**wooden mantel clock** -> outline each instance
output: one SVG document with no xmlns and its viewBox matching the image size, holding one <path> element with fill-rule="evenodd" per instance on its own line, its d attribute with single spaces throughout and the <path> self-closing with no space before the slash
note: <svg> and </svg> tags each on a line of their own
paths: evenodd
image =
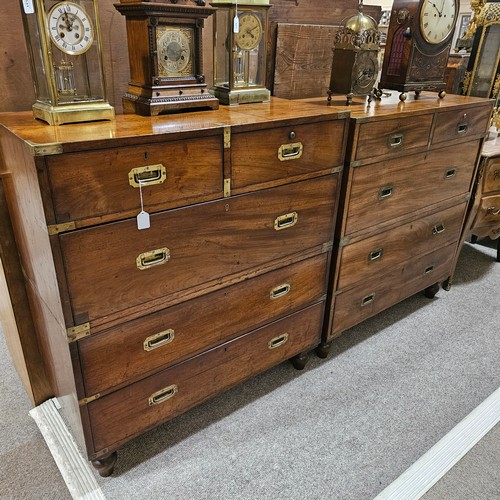
<svg viewBox="0 0 500 500">
<path fill-rule="evenodd" d="M 417 96 L 423 90 L 436 91 L 441 98 L 445 96 L 445 73 L 455 27 L 458 15 L 459 4 L 458 0 L 394 0 L 388 31 L 381 77 L 378 94 L 381 95 L 381 89 L 393 89 L 401 92 L 400 99 L 404 101 L 408 91 L 415 91 Z"/>
<path fill-rule="evenodd" d="M 202 50 L 202 30 L 205 19 L 215 12 L 213 8 L 205 6 L 205 0 L 175 0 L 165 1 L 148 0 L 142 1 L 122 0 L 115 7 L 126 19 L 130 71 L 131 77 L 127 92 L 123 97 L 123 108 L 125 113 L 134 113 L 148 116 L 177 111 L 189 108 L 200 108 L 217 109 L 219 105 L 217 98 L 208 92 L 203 71 Z"/>
</svg>

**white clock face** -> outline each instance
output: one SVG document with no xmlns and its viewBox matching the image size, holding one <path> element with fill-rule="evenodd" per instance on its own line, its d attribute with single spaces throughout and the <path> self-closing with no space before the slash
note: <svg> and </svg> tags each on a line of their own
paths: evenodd
<svg viewBox="0 0 500 500">
<path fill-rule="evenodd" d="M 424 39 L 429 43 L 434 44 L 440 43 L 446 39 L 453 30 L 456 20 L 456 4 L 455 0 L 424 0 L 421 8 L 420 23 L 420 30 Z"/>
<path fill-rule="evenodd" d="M 79 55 L 89 50 L 92 45 L 94 37 L 94 30 L 92 22 L 85 10 L 79 5 L 75 3 L 67 1 L 63 1 L 58 3 L 52 7 L 48 14 L 48 27 L 50 37 L 55 45 L 63 52 L 72 55 Z"/>
</svg>

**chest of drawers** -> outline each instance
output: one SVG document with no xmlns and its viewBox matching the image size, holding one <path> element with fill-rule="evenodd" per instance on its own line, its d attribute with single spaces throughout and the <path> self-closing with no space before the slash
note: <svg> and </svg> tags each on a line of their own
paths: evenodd
<svg viewBox="0 0 500 500">
<path fill-rule="evenodd" d="M 500 261 L 500 141 L 498 137 L 495 139 L 486 141 L 483 146 L 479 171 L 474 193 L 474 205 L 470 217 L 470 222 L 468 230 L 471 233 L 474 240 L 483 237 L 489 237 L 498 241 L 497 250 L 497 261 Z"/>
<path fill-rule="evenodd" d="M 49 383 L 75 436 L 102 476 L 112 473 L 118 447 L 129 440 L 234 385 L 289 358 L 297 368 L 304 368 L 306 353 L 320 343 L 348 123 L 348 113 L 275 100 L 268 104 L 155 118 L 120 116 L 113 122 L 52 127 L 34 121 L 28 113 L 0 115 L 2 156 L 1 175 L 36 330 L 33 341 L 39 344 L 48 372 Z M 150 227 L 139 230 L 136 218 L 142 206 L 150 215 Z"/>
<path fill-rule="evenodd" d="M 349 328 L 415 293 L 424 290 L 427 296 L 433 297 L 442 283 L 448 288 L 463 237 L 463 227 L 480 151 L 490 118 L 491 101 L 449 95 L 439 100 L 435 94 L 424 94 L 401 104 L 395 95 L 376 101 L 352 106 L 350 132 L 343 180 L 341 209 L 336 230 L 336 241 L 325 326 L 322 345 L 318 350 L 319 356 L 326 356 L 332 340 Z"/>
</svg>

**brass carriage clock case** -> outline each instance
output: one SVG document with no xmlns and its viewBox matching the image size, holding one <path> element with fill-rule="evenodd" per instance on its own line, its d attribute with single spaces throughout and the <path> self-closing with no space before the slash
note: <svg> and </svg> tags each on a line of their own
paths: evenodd
<svg viewBox="0 0 500 500">
<path fill-rule="evenodd" d="M 36 101 L 32 107 L 34 117 L 43 120 L 52 125 L 99 120 L 109 120 L 114 118 L 114 109 L 107 101 L 102 59 L 97 0 L 21 0 L 21 8 L 27 45 L 34 85 Z"/>
<path fill-rule="evenodd" d="M 122 0 L 114 6 L 126 19 L 129 60 L 131 78 L 127 92 L 123 97 L 124 112 L 148 116 L 188 109 L 199 108 L 218 109 L 219 101 L 208 92 L 203 71 L 202 31 L 205 19 L 214 13 L 215 9 L 205 6 L 205 0 L 158 1 L 154 0 L 137 1 L 131 0 Z"/>
<path fill-rule="evenodd" d="M 371 17 L 362 13 L 362 3 L 360 2 L 358 14 L 343 21 L 340 28 L 335 33 L 331 76 L 328 92 L 328 102 L 331 102 L 332 94 L 337 93 L 346 95 L 346 105 L 351 104 L 353 96 L 367 96 L 370 102 L 372 95 L 372 91 L 378 77 L 378 55 L 380 48 L 380 34 L 375 20 Z"/>
<path fill-rule="evenodd" d="M 214 85 L 210 90 L 222 103 L 232 105 L 256 102 L 270 101 L 270 91 L 265 87 L 266 77 L 266 56 L 268 33 L 268 20 L 269 0 L 213 0 L 211 4 L 216 8 L 214 24 Z"/>
<path fill-rule="evenodd" d="M 417 96 L 421 91 L 426 90 L 438 92 L 439 97 L 445 97 L 445 73 L 450 52 L 453 35 L 457 20 L 459 7 L 459 0 L 441 0 L 436 3 L 432 0 L 394 0 L 389 25 L 378 95 L 382 94 L 381 89 L 393 89 L 401 92 L 400 99 L 405 101 L 408 91 L 414 91 Z"/>
</svg>

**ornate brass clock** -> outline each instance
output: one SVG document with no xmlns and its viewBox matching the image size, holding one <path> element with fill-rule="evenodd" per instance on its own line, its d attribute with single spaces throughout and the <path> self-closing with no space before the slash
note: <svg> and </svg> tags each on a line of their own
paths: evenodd
<svg viewBox="0 0 500 500">
<path fill-rule="evenodd" d="M 162 1 L 148 0 L 144 1 L 122 0 L 120 4 L 115 4 L 116 9 L 126 17 L 129 59 L 131 78 L 127 92 L 123 98 L 124 112 L 145 115 L 156 115 L 185 109 L 200 108 L 217 109 L 219 104 L 217 99 L 208 92 L 203 72 L 202 49 L 202 29 L 206 18 L 214 13 L 215 9 L 205 6 L 205 0 L 187 1 Z"/>
<path fill-rule="evenodd" d="M 362 3 L 360 2 L 358 14 L 349 18 L 341 23 L 341 27 L 335 33 L 331 76 L 328 92 L 328 103 L 333 93 L 345 94 L 347 98 L 347 105 L 351 104 L 353 96 L 360 95 L 367 95 L 370 102 L 373 88 L 378 76 L 378 55 L 380 44 L 380 33 L 377 28 L 377 23 L 373 18 L 362 13 Z"/>
<path fill-rule="evenodd" d="M 113 119 L 115 110 L 107 103 L 102 61 L 97 5 L 97 0 L 74 0 L 70 1 L 42 0 L 21 0 L 24 26 L 35 90 L 36 102 L 32 106 L 34 116 L 53 125 L 76 122 Z"/>
<path fill-rule="evenodd" d="M 437 91 L 440 98 L 445 96 L 445 75 L 454 29 L 457 21 L 459 4 L 458 0 L 394 0 L 387 37 L 379 91 L 383 88 L 401 91 L 400 99 L 405 101 L 408 91 L 415 91 L 417 96 L 423 90 Z"/>
<path fill-rule="evenodd" d="M 214 25 L 214 86 L 210 90 L 222 103 L 233 105 L 244 103 L 270 101 L 270 91 L 265 87 L 266 75 L 266 52 L 267 48 L 269 0 L 213 0 L 212 5 L 217 7 Z"/>
</svg>

